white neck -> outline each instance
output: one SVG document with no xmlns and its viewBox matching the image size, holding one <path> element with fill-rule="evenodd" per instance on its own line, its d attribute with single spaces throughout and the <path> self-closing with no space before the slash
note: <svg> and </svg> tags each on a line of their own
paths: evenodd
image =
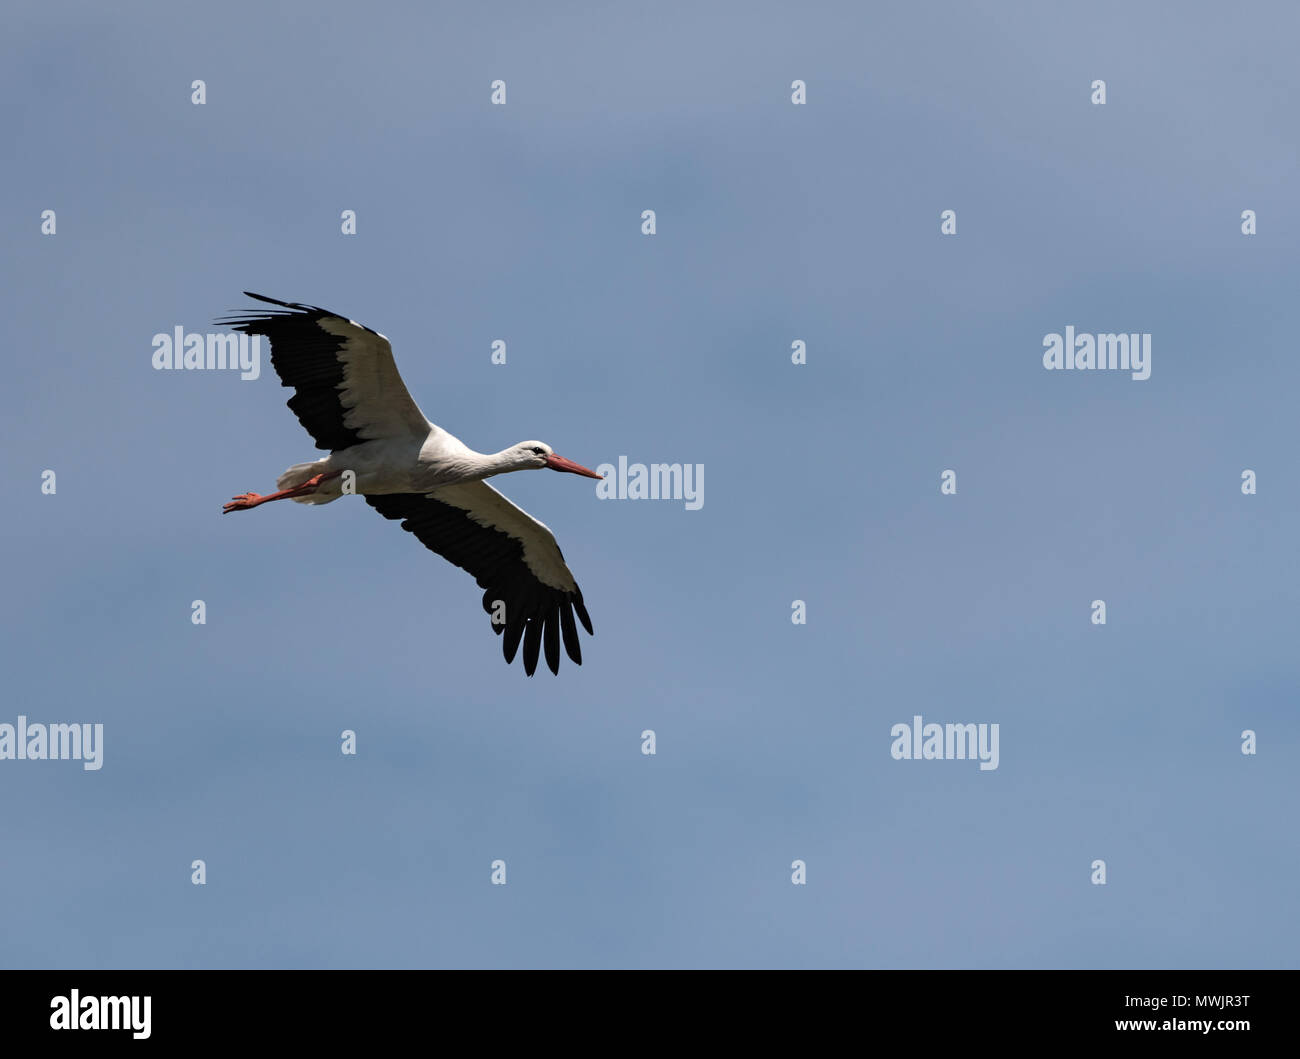
<svg viewBox="0 0 1300 1059">
<path fill-rule="evenodd" d="M 496 475 L 520 470 L 532 466 L 520 460 L 518 454 L 511 455 L 509 450 L 491 454 L 478 453 L 471 450 L 464 455 L 465 468 L 479 478 L 485 478 Z"/>
</svg>

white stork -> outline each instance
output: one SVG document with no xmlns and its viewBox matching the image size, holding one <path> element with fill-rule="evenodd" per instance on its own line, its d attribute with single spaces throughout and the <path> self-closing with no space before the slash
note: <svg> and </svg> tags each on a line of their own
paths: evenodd
<svg viewBox="0 0 1300 1059">
<path fill-rule="evenodd" d="M 589 635 L 594 632 L 578 586 L 549 528 L 517 507 L 483 480 L 491 476 L 517 470 L 549 468 L 599 479 L 602 475 L 560 456 L 541 441 L 525 441 L 492 455 L 477 452 L 427 420 L 405 388 L 386 336 L 327 310 L 245 292 L 248 296 L 283 308 L 236 314 L 219 321 L 249 335 L 266 335 L 271 345 L 271 361 L 283 385 L 296 391 L 287 404 L 327 457 L 289 467 L 277 480 L 278 493 L 243 493 L 224 506 L 223 514 L 286 498 L 309 504 L 327 504 L 343 494 L 339 479 L 347 470 L 355 474 L 354 489 L 385 518 L 398 520 L 427 547 L 473 575 L 484 592 L 483 605 L 503 643 L 505 662 L 512 663 L 522 638 L 525 672 L 533 676 L 542 646 L 551 672 L 558 673 L 561 637 L 572 662 L 582 664 L 574 611 Z"/>
</svg>

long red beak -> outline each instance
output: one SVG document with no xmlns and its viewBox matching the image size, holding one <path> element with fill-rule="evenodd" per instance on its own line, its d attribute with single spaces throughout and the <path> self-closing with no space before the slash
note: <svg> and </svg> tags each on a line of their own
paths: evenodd
<svg viewBox="0 0 1300 1059">
<path fill-rule="evenodd" d="M 554 470 L 573 473 L 596 479 L 603 479 L 603 475 L 558 455 L 553 454 L 546 457 L 546 465 Z"/>
</svg>

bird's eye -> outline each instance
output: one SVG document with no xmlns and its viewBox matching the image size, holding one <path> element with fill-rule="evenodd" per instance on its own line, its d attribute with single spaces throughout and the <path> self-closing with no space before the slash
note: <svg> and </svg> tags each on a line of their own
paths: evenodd
<svg viewBox="0 0 1300 1059">
<path fill-rule="evenodd" d="M 544 450 L 539 447 L 532 447 L 531 451 L 536 454 L 544 454 Z"/>
</svg>

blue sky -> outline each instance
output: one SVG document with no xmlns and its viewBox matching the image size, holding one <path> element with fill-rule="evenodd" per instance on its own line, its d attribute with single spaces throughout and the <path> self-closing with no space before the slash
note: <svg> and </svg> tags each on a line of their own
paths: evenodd
<svg viewBox="0 0 1300 1059">
<path fill-rule="evenodd" d="M 1294 326 L 1297 14 L 1291 6 L 1032 5 L 468 5 L 18 5 L 0 42 L 0 109 L 8 133 L 1 258 L 9 324 L 4 452 L 6 690 L 0 721 L 103 723 L 104 765 L 0 760 L 0 965 L 15 967 L 1271 967 L 1296 965 L 1297 532 Z M 151 336 L 244 307 L 243 289 L 329 306 L 387 334 L 412 393 L 429 417 L 484 452 L 536 437 L 585 465 L 628 460 L 704 464 L 706 503 L 604 501 L 579 477 L 517 473 L 494 484 L 553 529 L 583 589 L 597 633 L 558 677 L 503 665 L 473 581 L 355 500 L 221 517 L 221 503 L 317 455 L 275 379 L 151 369 Z M 1065 329 L 1151 333 L 1152 377 L 1043 370 L 1042 336 Z M 892 760 L 890 728 L 919 714 L 928 721 L 999 724 L 1000 764 Z M 357 756 L 340 754 L 341 730 L 357 731 Z M 957 235 L 939 235 L 943 209 L 957 211 Z M 959 492 L 940 496 L 939 473 L 952 468 Z M 342 210 L 356 210 L 358 235 L 340 234 Z"/>
</svg>

